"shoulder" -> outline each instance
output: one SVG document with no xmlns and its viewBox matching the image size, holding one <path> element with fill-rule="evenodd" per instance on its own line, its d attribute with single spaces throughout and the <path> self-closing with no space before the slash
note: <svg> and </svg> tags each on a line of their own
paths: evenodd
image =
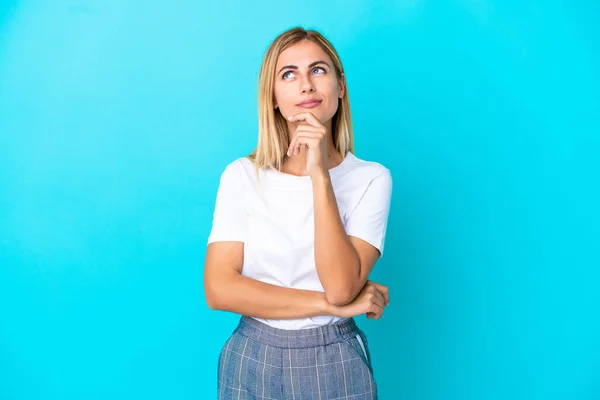
<svg viewBox="0 0 600 400">
<path fill-rule="evenodd" d="M 232 180 L 243 180 L 251 177 L 254 172 L 254 164 L 246 157 L 240 157 L 228 163 L 225 167 L 221 174 L 221 179 Z"/>
<path fill-rule="evenodd" d="M 385 166 L 379 162 L 367 160 L 358 157 L 351 153 L 350 153 L 345 157 L 349 157 L 348 164 L 348 172 L 354 176 L 354 178 L 363 178 L 360 180 L 365 180 L 369 181 L 376 180 L 391 186 L 392 182 L 392 178 L 391 171 Z"/>
</svg>

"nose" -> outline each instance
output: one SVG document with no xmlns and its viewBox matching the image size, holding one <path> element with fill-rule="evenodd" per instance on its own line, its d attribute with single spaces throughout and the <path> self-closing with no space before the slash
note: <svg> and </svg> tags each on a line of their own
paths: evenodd
<svg viewBox="0 0 600 400">
<path fill-rule="evenodd" d="M 302 94 L 311 93 L 315 91 L 315 88 L 310 78 L 306 78 L 302 81 L 301 86 Z"/>
</svg>

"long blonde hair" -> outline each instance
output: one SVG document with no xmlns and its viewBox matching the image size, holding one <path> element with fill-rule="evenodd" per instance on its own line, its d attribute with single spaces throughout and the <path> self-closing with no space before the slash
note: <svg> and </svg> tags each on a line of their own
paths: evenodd
<svg viewBox="0 0 600 400">
<path fill-rule="evenodd" d="M 306 30 L 300 27 L 294 27 L 280 34 L 271 44 L 265 53 L 259 74 L 258 83 L 258 145 L 247 158 L 254 163 L 257 171 L 264 167 L 280 170 L 289 144 L 289 139 L 286 120 L 274 107 L 274 85 L 276 64 L 279 56 L 284 50 L 297 43 L 304 40 L 312 41 L 321 47 L 326 54 L 331 58 L 338 80 L 345 75 L 340 57 L 331 43 L 321 34 L 314 30 Z M 339 102 L 338 109 L 332 120 L 332 131 L 334 147 L 345 157 L 350 152 L 354 153 L 354 141 L 349 98 L 347 84 L 343 96 Z"/>
</svg>

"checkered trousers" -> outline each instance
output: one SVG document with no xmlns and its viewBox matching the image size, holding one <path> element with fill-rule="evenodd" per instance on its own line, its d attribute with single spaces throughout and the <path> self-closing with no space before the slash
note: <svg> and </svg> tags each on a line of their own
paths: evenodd
<svg viewBox="0 0 600 400">
<path fill-rule="evenodd" d="M 238 325 L 220 353 L 218 367 L 218 398 L 222 400 L 230 399 L 317 400 L 350 399 L 354 400 L 377 399 L 377 392 L 366 335 L 356 324 L 353 318 L 340 321 L 334 324 L 316 328 L 297 330 L 286 330 L 274 328 L 250 317 L 242 316 Z"/>
</svg>

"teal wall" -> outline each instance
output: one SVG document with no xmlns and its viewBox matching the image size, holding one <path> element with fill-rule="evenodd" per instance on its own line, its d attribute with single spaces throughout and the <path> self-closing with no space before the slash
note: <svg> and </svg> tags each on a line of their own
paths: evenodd
<svg viewBox="0 0 600 400">
<path fill-rule="evenodd" d="M 385 255 L 375 269 L 373 279 L 390 286 L 392 302 L 380 322 L 357 318 L 369 337 L 381 399 L 510 400 L 600 399 L 600 159 L 600 3 L 594 1 L 548 2 L 497 0 L 363 2 L 359 1 L 255 2 L 150 1 L 2 1 L 0 8 L 0 400 L 77 399 L 215 399 L 217 356 L 239 317 L 208 310 L 202 294 L 203 261 L 219 176 L 226 164 L 250 151 L 256 142 L 256 77 L 264 50 L 279 32 L 296 25 L 319 28 L 337 47 L 345 65 L 353 108 L 358 157 L 382 162 L 393 172 L 394 190 Z"/>
</svg>

